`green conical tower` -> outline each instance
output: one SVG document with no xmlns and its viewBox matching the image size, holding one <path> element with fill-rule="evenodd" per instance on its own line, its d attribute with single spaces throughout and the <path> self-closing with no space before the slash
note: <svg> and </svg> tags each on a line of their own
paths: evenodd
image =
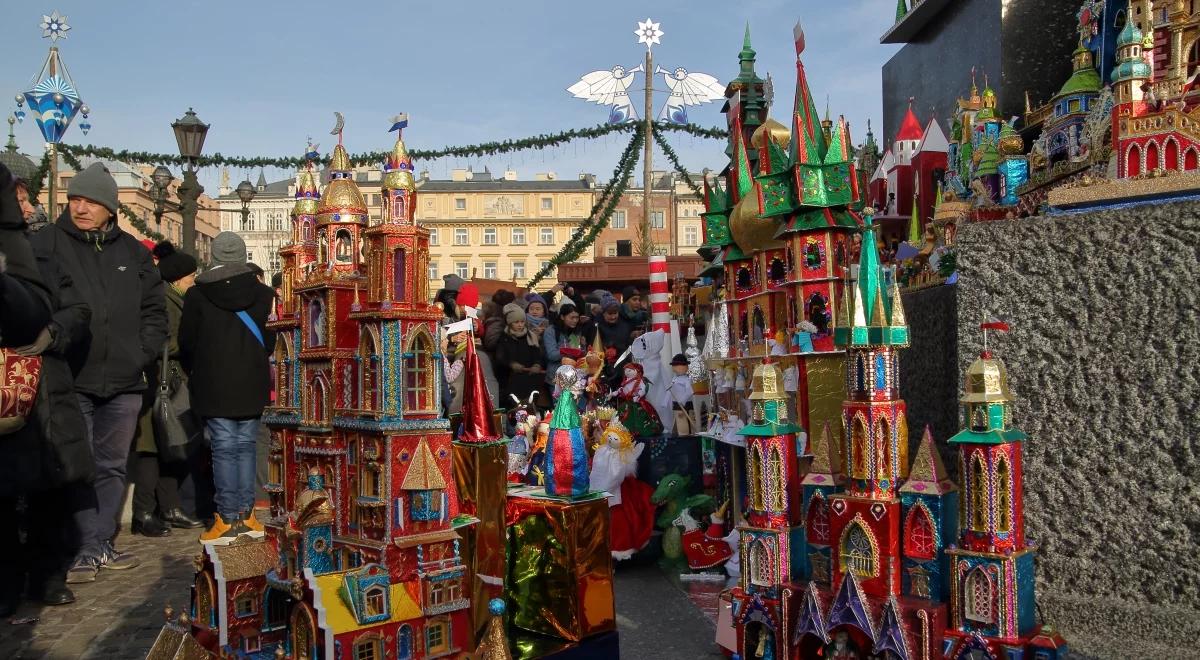
<svg viewBox="0 0 1200 660">
<path fill-rule="evenodd" d="M 908 11 L 906 4 L 906 0 L 897 0 L 896 19 L 897 23 L 904 19 L 907 15 Z"/>
</svg>

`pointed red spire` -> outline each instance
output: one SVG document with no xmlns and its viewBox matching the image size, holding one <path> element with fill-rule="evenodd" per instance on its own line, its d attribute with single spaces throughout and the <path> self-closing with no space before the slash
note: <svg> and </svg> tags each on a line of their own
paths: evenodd
<svg viewBox="0 0 1200 660">
<path fill-rule="evenodd" d="M 901 141 L 919 141 L 922 139 L 924 132 L 920 123 L 913 111 L 912 106 L 914 100 L 911 96 L 909 100 L 909 105 L 898 134 L 897 133 L 896 140 Z"/>
<path fill-rule="evenodd" d="M 465 443 L 489 443 L 500 439 L 495 429 L 490 395 L 487 390 L 479 360 L 472 340 L 468 339 L 464 366 L 465 372 L 462 417 L 462 432 L 458 440 Z"/>
</svg>

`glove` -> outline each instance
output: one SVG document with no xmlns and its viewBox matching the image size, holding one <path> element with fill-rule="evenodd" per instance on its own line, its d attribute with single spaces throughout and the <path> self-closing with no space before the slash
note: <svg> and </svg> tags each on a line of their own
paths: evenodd
<svg viewBox="0 0 1200 660">
<path fill-rule="evenodd" d="M 49 326 L 43 328 L 33 343 L 22 347 L 18 347 L 13 349 L 17 354 L 25 357 L 29 357 L 41 355 L 51 344 L 53 339 Z"/>
</svg>

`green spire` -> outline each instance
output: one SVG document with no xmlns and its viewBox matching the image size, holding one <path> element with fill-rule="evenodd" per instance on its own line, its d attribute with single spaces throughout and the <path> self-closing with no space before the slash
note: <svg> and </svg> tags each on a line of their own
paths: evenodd
<svg viewBox="0 0 1200 660">
<path fill-rule="evenodd" d="M 753 173 L 747 148 L 740 136 L 735 136 L 735 147 L 737 190 L 737 202 L 752 192 L 754 183 Z"/>
<path fill-rule="evenodd" d="M 914 247 L 918 246 L 921 241 L 920 212 L 919 211 L 918 197 L 914 192 L 912 211 L 909 229 L 908 243 Z"/>
<path fill-rule="evenodd" d="M 904 347 L 909 345 L 908 331 L 897 287 L 893 281 L 890 292 L 879 257 L 876 233 L 872 215 L 864 215 L 862 240 L 857 282 L 847 303 L 853 305 L 853 321 L 849 327 L 842 326 L 835 328 L 835 341 L 838 345 L 849 347 L 882 346 Z"/>
<path fill-rule="evenodd" d="M 899 22 L 905 18 L 908 12 L 905 0 L 897 0 L 896 18 L 896 22 Z"/>
<path fill-rule="evenodd" d="M 751 35 L 750 28 L 748 20 L 745 25 L 743 48 L 743 53 L 748 52 L 753 56 L 754 52 L 752 48 L 751 41 Z"/>
</svg>

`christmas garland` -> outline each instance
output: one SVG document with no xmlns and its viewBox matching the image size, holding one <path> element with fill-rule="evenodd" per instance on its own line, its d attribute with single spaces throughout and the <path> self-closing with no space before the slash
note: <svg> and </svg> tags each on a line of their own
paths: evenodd
<svg viewBox="0 0 1200 660">
<path fill-rule="evenodd" d="M 676 172 L 693 193 L 703 198 L 703 189 L 694 182 L 687 171 L 682 165 L 676 153 L 673 149 L 665 140 L 659 127 L 656 123 L 652 128 L 654 138 L 665 154 Z"/>
<path fill-rule="evenodd" d="M 162 234 L 152 229 L 131 209 L 126 204 L 118 203 L 118 210 L 129 222 L 134 227 L 143 235 L 156 242 L 164 240 L 166 237 Z M 74 154 L 65 150 L 61 150 L 64 161 L 76 172 L 82 171 L 83 165 Z"/>
<path fill-rule="evenodd" d="M 410 150 L 410 156 L 415 160 L 426 160 L 447 157 L 461 158 L 491 156 L 525 150 L 550 148 L 581 139 L 593 139 L 616 133 L 642 131 L 642 125 L 639 121 L 619 124 L 608 124 L 582 129 L 572 129 L 556 133 L 463 146 L 451 146 L 433 150 Z M 127 150 L 114 150 L 108 147 L 59 144 L 59 152 L 129 163 L 180 166 L 185 165 L 185 159 L 179 155 Z M 249 157 L 227 156 L 218 153 L 199 157 L 195 164 L 199 167 L 222 166 L 241 168 L 275 167 L 285 169 L 299 168 L 310 161 L 303 157 Z M 704 128 L 689 124 L 675 124 L 655 122 L 655 129 L 679 132 L 707 139 L 726 139 L 729 131 L 718 128 Z M 351 164 L 357 166 L 377 164 L 384 161 L 391 151 L 385 150 L 350 155 Z M 329 156 L 318 159 L 319 164 L 326 165 L 329 161 Z"/>
<path fill-rule="evenodd" d="M 646 136 L 643 128 L 639 124 L 634 130 L 634 135 L 621 156 L 611 179 L 599 195 L 587 218 L 576 229 L 569 240 L 555 256 L 528 281 L 526 288 L 531 289 L 560 265 L 576 261 L 588 247 L 592 246 L 600 233 L 607 226 L 616 207 L 627 188 L 629 179 L 639 159 L 639 155 Z"/>
<path fill-rule="evenodd" d="M 28 193 L 30 200 L 36 200 L 47 177 L 49 172 L 50 162 L 50 156 L 48 152 L 44 152 L 41 160 L 33 176 L 26 183 Z M 51 221 L 56 220 L 51 217 Z"/>
</svg>

